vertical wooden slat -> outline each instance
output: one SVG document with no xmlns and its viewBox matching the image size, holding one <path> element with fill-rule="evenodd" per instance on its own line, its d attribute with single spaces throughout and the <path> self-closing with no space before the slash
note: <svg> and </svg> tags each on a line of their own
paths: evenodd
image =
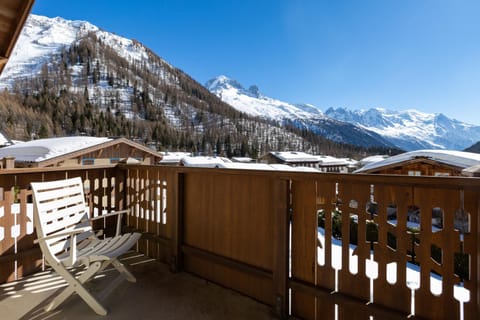
<svg viewBox="0 0 480 320">
<path fill-rule="evenodd" d="M 374 303 L 392 308 L 406 314 L 410 314 L 411 304 L 411 291 L 407 288 L 406 277 L 408 239 L 406 231 L 406 222 L 407 206 L 412 202 L 412 197 L 411 188 L 405 187 L 385 185 L 379 185 L 375 187 L 375 198 L 379 205 L 379 224 L 378 228 L 379 236 L 379 240 L 374 249 L 375 255 L 375 259 L 379 265 L 379 274 L 378 279 L 374 281 Z M 396 227 L 387 222 L 387 208 L 389 205 L 396 206 L 397 222 Z M 387 281 L 387 265 L 391 263 L 396 263 L 396 282 L 392 284 Z M 396 238 L 396 249 L 389 248 L 387 244 L 388 231 Z"/>
<path fill-rule="evenodd" d="M 465 207 L 465 212 L 470 215 L 470 231 L 465 234 L 464 239 L 464 251 L 469 255 L 470 261 L 469 269 L 470 277 L 465 280 L 465 288 L 470 291 L 470 301 L 465 304 L 465 320 L 469 320 L 478 319 L 480 315 L 480 290 L 479 286 L 480 270 L 480 191 L 476 190 L 477 191 L 465 191 L 464 199 Z"/>
<path fill-rule="evenodd" d="M 315 279 L 317 260 L 316 262 L 317 239 L 317 204 L 316 183 L 314 180 L 302 181 L 292 180 L 292 231 L 291 266 L 292 278 L 300 280 L 315 285 L 316 277 Z M 292 290 L 292 315 L 308 319 L 315 319 L 316 313 L 316 298 L 296 290 Z"/>
<path fill-rule="evenodd" d="M 339 197 L 343 203 L 339 209 L 342 210 L 342 214 L 344 225 L 342 225 L 343 229 L 342 236 L 347 235 L 342 240 L 342 270 L 339 271 L 339 291 L 351 295 L 368 302 L 369 300 L 369 292 L 370 284 L 369 279 L 365 273 L 365 260 L 370 259 L 370 243 L 366 243 L 366 228 L 365 219 L 370 219 L 370 216 L 366 214 L 366 205 L 369 201 L 370 193 L 370 184 L 339 183 Z M 358 256 L 358 272 L 355 274 L 350 273 L 349 268 L 349 236 L 348 238 L 350 220 L 349 213 L 357 214 L 358 218 L 357 233 L 357 238 L 358 242 L 354 251 L 354 255 Z M 352 204 L 356 204 L 358 208 L 351 208 Z"/>
<path fill-rule="evenodd" d="M 169 188 L 170 192 L 167 195 L 167 201 L 168 205 L 167 209 L 168 221 L 172 224 L 171 247 L 171 267 L 172 271 L 177 272 L 183 270 L 183 260 L 182 247 L 184 236 L 184 187 L 185 179 L 184 174 L 174 172 L 169 175 Z"/>
<path fill-rule="evenodd" d="M 289 205 L 288 201 L 289 197 L 288 181 L 277 179 L 273 183 L 271 202 L 274 203 L 273 225 L 274 229 L 273 233 L 274 235 L 273 248 L 275 263 L 274 261 L 273 280 L 275 287 L 275 309 L 276 315 L 280 318 L 286 318 L 288 315 L 288 297 L 287 280 L 289 276 L 288 272 L 289 244 Z"/>
</svg>

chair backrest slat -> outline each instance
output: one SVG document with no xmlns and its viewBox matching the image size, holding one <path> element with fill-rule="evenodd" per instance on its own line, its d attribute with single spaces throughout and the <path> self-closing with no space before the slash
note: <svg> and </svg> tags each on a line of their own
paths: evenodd
<svg viewBox="0 0 480 320">
<path fill-rule="evenodd" d="M 72 207 L 73 205 L 83 206 L 85 205 L 84 198 L 83 200 L 82 195 L 78 194 L 70 197 L 66 197 L 57 199 L 52 199 L 51 201 L 42 203 L 42 209 L 47 212 L 60 208 Z"/>
<path fill-rule="evenodd" d="M 48 182 L 31 183 L 35 210 L 34 211 L 34 222 L 39 238 L 85 226 L 90 226 L 88 222 L 83 221 L 88 218 L 88 213 L 85 201 L 82 182 L 80 177 L 65 180 Z M 70 240 L 65 238 L 56 238 L 45 242 L 44 245 L 49 247 L 47 251 L 54 255 L 69 248 L 70 246 Z M 89 231 L 82 233 L 77 236 L 77 243 L 93 235 L 90 227 Z"/>
</svg>

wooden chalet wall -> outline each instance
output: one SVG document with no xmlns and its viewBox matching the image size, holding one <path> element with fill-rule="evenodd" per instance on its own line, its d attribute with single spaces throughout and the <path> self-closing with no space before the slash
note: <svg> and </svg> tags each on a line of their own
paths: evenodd
<svg viewBox="0 0 480 320">
<path fill-rule="evenodd" d="M 95 164 L 111 164 L 118 163 L 122 159 L 130 158 L 134 158 L 138 160 L 143 164 L 150 165 L 156 164 L 160 159 L 160 158 L 127 144 L 123 143 L 119 143 L 114 145 L 106 147 L 90 152 L 85 153 L 74 158 L 77 160 L 78 164 L 82 164 L 82 159 L 95 159 Z"/>
<path fill-rule="evenodd" d="M 461 176 L 461 168 L 446 165 L 432 161 L 412 161 L 410 162 L 402 163 L 395 166 L 384 168 L 380 168 L 377 170 L 373 170 L 368 173 L 381 174 L 386 174 L 409 175 L 410 171 L 420 171 L 422 176 L 434 176 L 440 174 L 452 176 Z"/>
</svg>

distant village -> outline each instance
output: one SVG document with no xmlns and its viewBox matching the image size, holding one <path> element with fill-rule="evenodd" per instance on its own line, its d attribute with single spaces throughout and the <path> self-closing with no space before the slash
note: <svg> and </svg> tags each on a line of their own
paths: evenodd
<svg viewBox="0 0 480 320">
<path fill-rule="evenodd" d="M 1 168 L 6 169 L 34 167 L 82 166 L 87 165 L 105 165 L 121 163 L 132 163 L 150 165 L 168 165 L 194 167 L 236 169 L 293 171 L 319 173 L 344 173 L 387 174 L 417 176 L 460 176 L 475 177 L 480 176 L 480 154 L 467 152 L 448 150 L 419 150 L 407 152 L 394 156 L 380 155 L 370 156 L 357 160 L 349 158 L 339 158 L 328 155 L 314 155 L 297 151 L 272 151 L 256 159 L 245 157 L 231 157 L 195 155 L 187 152 L 158 152 L 144 145 L 125 138 L 117 138 L 78 136 L 47 138 L 28 141 L 29 142 L 11 141 L 4 134 L 0 134 L 0 150 Z"/>
</svg>

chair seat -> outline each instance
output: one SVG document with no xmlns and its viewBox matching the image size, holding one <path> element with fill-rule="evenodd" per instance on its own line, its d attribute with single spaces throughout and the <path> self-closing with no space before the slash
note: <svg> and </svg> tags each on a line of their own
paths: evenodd
<svg viewBox="0 0 480 320">
<path fill-rule="evenodd" d="M 141 236 L 141 234 L 135 232 L 102 239 L 94 238 L 87 238 L 77 245 L 77 260 L 74 266 L 78 265 L 87 264 L 92 263 L 90 262 L 109 260 L 123 254 L 131 248 L 138 240 Z M 68 264 L 70 257 L 70 252 L 66 251 L 56 257 L 66 266 L 73 266 Z"/>
</svg>

